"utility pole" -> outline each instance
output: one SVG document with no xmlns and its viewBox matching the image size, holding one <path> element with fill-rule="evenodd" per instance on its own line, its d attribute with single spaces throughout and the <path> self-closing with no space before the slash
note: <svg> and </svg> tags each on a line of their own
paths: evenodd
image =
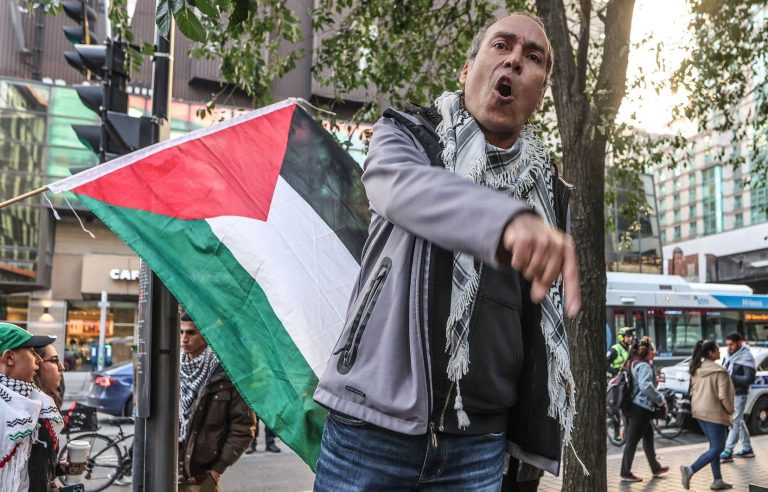
<svg viewBox="0 0 768 492">
<path fill-rule="evenodd" d="M 140 462 L 134 475 L 134 492 L 153 491 L 177 491 L 178 451 L 178 418 L 180 345 L 179 334 L 178 303 L 154 273 L 149 271 L 148 277 L 149 291 L 149 314 L 148 333 L 142 333 L 142 337 L 149 342 L 145 360 L 148 366 L 143 373 L 143 393 L 149 397 L 144 413 L 140 411 L 136 427 L 137 438 L 134 442 L 134 453 Z M 173 49 L 174 27 L 172 23 L 168 39 L 163 38 L 156 27 L 152 103 L 152 118 L 155 130 L 153 139 L 155 143 L 168 138 L 168 111 L 170 106 L 173 65 Z"/>
</svg>

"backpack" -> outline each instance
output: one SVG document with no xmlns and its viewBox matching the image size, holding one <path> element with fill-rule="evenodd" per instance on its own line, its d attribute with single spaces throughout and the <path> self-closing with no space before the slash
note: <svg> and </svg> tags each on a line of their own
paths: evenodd
<svg viewBox="0 0 768 492">
<path fill-rule="evenodd" d="M 616 376 L 613 384 L 608 387 L 606 404 L 611 408 L 618 409 L 626 413 L 630 408 L 632 403 L 632 373 L 625 368 L 622 368 Z"/>
<path fill-rule="evenodd" d="M 424 107 L 409 102 L 404 109 L 406 113 L 413 115 L 421 121 L 422 125 L 417 124 L 390 108 L 384 111 L 383 116 L 393 119 L 406 127 L 422 146 L 429 157 L 431 166 L 444 167 L 440 154 L 443 150 L 435 129 L 441 120 L 441 116 L 434 106 Z M 568 230 L 569 214 L 568 205 L 573 186 L 562 179 L 559 175 L 558 169 L 553 160 L 550 162 L 554 176 L 554 195 L 555 201 L 554 205 L 558 228 L 564 231 Z"/>
</svg>

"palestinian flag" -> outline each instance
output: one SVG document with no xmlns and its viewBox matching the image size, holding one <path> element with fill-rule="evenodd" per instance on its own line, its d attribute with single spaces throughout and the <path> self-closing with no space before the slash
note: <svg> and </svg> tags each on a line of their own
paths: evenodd
<svg viewBox="0 0 768 492">
<path fill-rule="evenodd" d="M 356 275 L 369 220 L 359 165 L 294 100 L 287 100 L 190 134 L 137 151 L 48 186 L 53 192 L 71 191 L 142 258 L 188 311 L 238 389 L 257 415 L 314 469 L 327 412 L 312 400 L 314 390 L 340 333 Z"/>
</svg>

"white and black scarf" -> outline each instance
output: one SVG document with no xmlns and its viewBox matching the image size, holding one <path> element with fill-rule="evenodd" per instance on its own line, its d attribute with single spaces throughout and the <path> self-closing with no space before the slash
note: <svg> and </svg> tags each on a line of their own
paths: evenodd
<svg viewBox="0 0 768 492">
<path fill-rule="evenodd" d="M 443 119 L 436 129 L 443 147 L 441 157 L 446 169 L 470 180 L 527 202 L 536 213 L 553 226 L 557 224 L 554 206 L 554 177 L 546 150 L 531 125 L 526 125 L 515 144 L 509 149 L 501 149 L 488 144 L 476 121 L 463 107 L 463 92 L 446 92 L 435 101 L 435 106 Z M 562 278 L 558 278 L 541 303 L 541 328 L 546 342 L 548 361 L 549 416 L 557 418 L 563 431 L 565 445 L 570 443 L 575 413 L 575 385 L 571 371 L 567 340 L 563 319 L 563 305 L 561 291 Z M 460 380 L 469 370 L 469 339 L 470 321 L 483 264 L 476 268 L 474 259 L 470 254 L 456 252 L 454 256 L 453 278 L 450 314 L 446 328 L 447 350 L 449 354 L 448 379 L 456 384 L 455 408 L 460 428 L 467 428 L 470 424 L 461 399 Z"/>
<path fill-rule="evenodd" d="M 63 424 L 63 420 L 52 398 L 44 393 L 32 383 L 22 381 L 0 374 L 0 491 L 26 491 L 29 485 L 28 462 L 33 444 L 37 442 L 41 420 L 46 421 L 52 431 L 58 434 Z"/>
<path fill-rule="evenodd" d="M 194 405 L 202 389 L 208 381 L 211 375 L 218 366 L 219 362 L 216 356 L 208 345 L 203 352 L 196 357 L 192 357 L 182 351 L 181 355 L 180 370 L 179 426 L 179 442 L 185 442 L 189 423 Z"/>
</svg>

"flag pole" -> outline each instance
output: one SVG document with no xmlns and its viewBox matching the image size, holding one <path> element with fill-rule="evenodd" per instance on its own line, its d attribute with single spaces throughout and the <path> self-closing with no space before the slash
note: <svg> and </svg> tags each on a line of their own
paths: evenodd
<svg viewBox="0 0 768 492">
<path fill-rule="evenodd" d="M 13 204 L 34 196 L 43 193 L 49 189 L 47 185 L 41 187 L 31 191 L 10 199 L 0 202 L 0 209 Z"/>
</svg>

